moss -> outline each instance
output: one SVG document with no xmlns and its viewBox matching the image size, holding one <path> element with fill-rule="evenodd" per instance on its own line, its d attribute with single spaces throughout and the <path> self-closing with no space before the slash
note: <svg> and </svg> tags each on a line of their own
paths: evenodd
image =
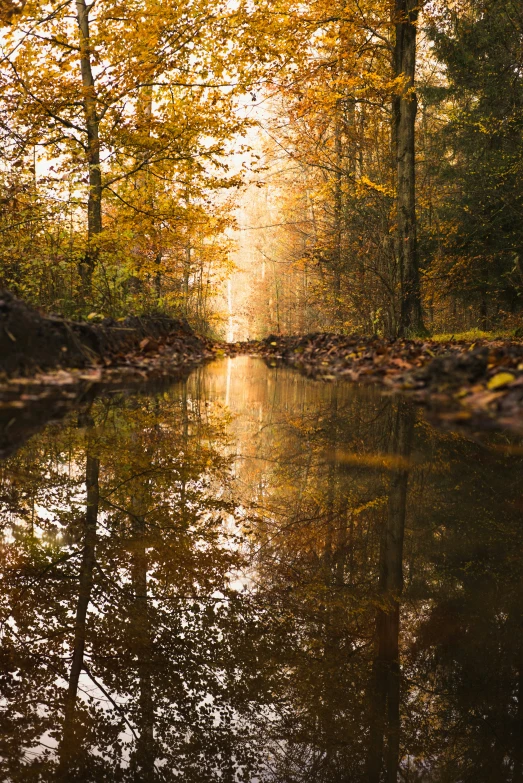
<svg viewBox="0 0 523 783">
<path fill-rule="evenodd" d="M 474 342 L 482 340 L 486 340 L 513 339 L 522 336 L 516 333 L 518 330 L 502 330 L 485 331 L 478 329 L 472 329 L 464 332 L 447 333 L 433 334 L 430 339 L 435 342 Z"/>
</svg>

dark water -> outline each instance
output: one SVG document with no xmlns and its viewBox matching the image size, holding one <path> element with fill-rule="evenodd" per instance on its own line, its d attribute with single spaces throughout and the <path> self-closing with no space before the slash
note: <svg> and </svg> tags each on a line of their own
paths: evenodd
<svg viewBox="0 0 523 783">
<path fill-rule="evenodd" d="M 49 424 L 0 467 L 0 503 L 2 527 L 0 611 L 0 780 L 5 781 L 269 781 L 277 783 L 523 781 L 523 447 L 502 434 L 488 438 L 435 430 L 409 402 L 381 396 L 375 389 L 313 382 L 287 370 L 268 370 L 261 361 L 243 358 L 215 363 L 159 394 L 103 394 L 60 424 Z"/>
</svg>

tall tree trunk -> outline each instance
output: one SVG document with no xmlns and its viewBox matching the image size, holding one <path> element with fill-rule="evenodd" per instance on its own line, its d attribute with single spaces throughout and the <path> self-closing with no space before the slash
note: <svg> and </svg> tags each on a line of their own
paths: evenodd
<svg viewBox="0 0 523 783">
<path fill-rule="evenodd" d="M 59 780 L 67 780 L 69 763 L 78 750 L 75 746 L 75 709 L 79 680 L 84 660 L 87 626 L 87 615 L 93 583 L 99 499 L 99 459 L 88 454 L 86 464 L 86 481 L 87 503 L 84 524 L 84 544 L 80 572 L 79 591 L 77 603 L 73 655 L 65 703 L 63 731 L 59 752 Z"/>
<path fill-rule="evenodd" d="M 370 690 L 370 724 L 369 741 L 366 765 L 366 783 L 379 783 L 384 766 L 386 783 L 396 783 L 399 763 L 400 723 L 400 670 L 399 657 L 400 601 L 403 589 L 403 546 L 409 472 L 407 467 L 400 464 L 391 477 L 386 523 L 383 527 L 380 541 L 379 604 L 376 614 L 376 637 L 377 645 Z M 400 401 L 396 410 L 391 453 L 401 459 L 410 455 L 414 427 L 415 410 L 408 402 Z"/>
<path fill-rule="evenodd" d="M 488 319 L 488 306 L 487 295 L 484 291 L 481 293 L 480 308 L 480 317 L 481 327 L 484 331 L 488 331 L 489 322 Z"/>
<path fill-rule="evenodd" d="M 95 85 L 91 62 L 89 19 L 89 9 L 84 0 L 76 0 L 77 20 L 80 36 L 80 58 L 83 94 L 83 102 L 87 134 L 87 153 L 89 184 L 88 205 L 88 228 L 87 249 L 83 260 L 80 265 L 80 272 L 84 298 L 90 298 L 92 287 L 92 276 L 98 260 L 99 250 L 97 243 L 97 237 L 102 233 L 102 179 L 100 163 L 99 121 L 97 109 Z"/>
<path fill-rule="evenodd" d="M 183 308 L 185 317 L 188 318 L 189 314 L 189 287 L 191 264 L 191 245 L 189 241 L 185 249 L 183 267 Z"/>
<path fill-rule="evenodd" d="M 334 131 L 335 135 L 335 167 L 334 210 L 334 238 L 335 242 L 334 253 L 334 290 L 336 327 L 341 330 L 343 323 L 343 312 L 341 298 L 341 281 L 343 258 L 343 195 L 342 172 L 343 160 L 342 137 L 342 121 L 343 105 L 341 99 L 336 102 Z"/>
<path fill-rule="evenodd" d="M 395 40 L 394 55 L 394 76 L 402 80 L 398 93 L 393 100 L 393 141 L 395 148 L 397 171 L 397 250 L 401 287 L 401 311 L 399 329 L 400 335 L 423 332 L 424 328 L 421 303 L 417 242 L 415 163 L 415 123 L 417 108 L 415 84 L 417 22 L 421 0 L 395 0 L 394 7 Z"/>
<path fill-rule="evenodd" d="M 137 495 L 132 498 L 134 538 L 133 561 L 132 566 L 133 604 L 132 615 L 135 649 L 138 666 L 139 692 L 139 714 L 138 721 L 139 733 L 134 761 L 134 783 L 153 783 L 155 776 L 154 723 L 154 705 L 152 689 L 152 672 L 151 668 L 152 644 L 149 617 L 147 579 L 148 562 L 146 537 L 145 506 L 142 496 L 144 487 L 137 487 Z"/>
</svg>

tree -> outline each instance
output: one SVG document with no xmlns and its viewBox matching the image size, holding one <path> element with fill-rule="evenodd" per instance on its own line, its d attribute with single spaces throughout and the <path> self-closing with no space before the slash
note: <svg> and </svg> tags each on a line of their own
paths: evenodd
<svg viewBox="0 0 523 783">
<path fill-rule="evenodd" d="M 390 155 L 392 80 L 389 6 L 378 2 L 328 4 L 317 2 L 289 12 L 303 44 L 297 55 L 299 62 L 290 64 L 274 91 L 269 128 L 271 140 L 267 146 L 267 161 L 273 170 L 267 184 L 275 191 L 271 201 L 280 203 L 280 220 L 275 209 L 268 224 L 283 224 L 282 229 L 270 232 L 283 248 L 272 256 L 277 264 L 292 263 L 299 274 L 306 266 L 308 294 L 306 320 L 323 329 L 374 331 L 379 329 L 393 335 L 397 330 L 400 296 L 392 244 L 393 221 L 394 173 Z M 292 283 L 288 293 L 296 291 Z"/>
<path fill-rule="evenodd" d="M 246 47 L 252 45 L 253 33 L 246 8 L 212 7 L 201 0 L 190 0 L 172 7 L 157 2 L 121 4 L 114 0 L 89 5 L 81 0 L 76 3 L 27 5 L 16 29 L 6 34 L 6 55 L 3 61 L 0 99 L 6 119 L 3 124 L 6 159 L 20 173 L 34 160 L 34 170 L 48 169 L 40 179 L 53 179 L 52 193 L 35 187 L 40 202 L 51 199 L 70 215 L 70 231 L 69 268 L 62 273 L 62 297 L 78 294 L 80 311 L 87 312 L 95 305 L 115 316 L 128 288 L 150 287 L 156 294 L 156 306 L 163 304 L 161 277 L 164 281 L 163 294 L 171 293 L 169 281 L 178 271 L 167 266 L 186 234 L 194 232 L 190 217 L 195 217 L 198 226 L 207 225 L 201 233 L 216 236 L 228 221 L 222 191 L 239 185 L 241 177 L 229 170 L 230 140 L 239 138 L 249 123 L 237 109 L 238 99 L 258 76 Z M 156 247 L 154 265 L 136 252 L 147 219 Z M 6 240 L 20 232 L 22 223 L 13 220 L 6 228 Z M 39 234 L 43 226 L 34 215 L 27 224 Z M 67 252 L 67 238 L 60 236 L 62 258 Z M 87 227 L 86 240 L 80 242 L 84 219 Z M 123 214 L 127 223 L 124 232 L 119 220 Z M 77 24 L 70 24 L 73 9 Z M 188 209 L 187 193 L 194 210 Z M 134 227 L 127 221 L 132 214 Z"/>
<path fill-rule="evenodd" d="M 476 322 L 484 329 L 492 328 L 505 317 L 515 325 L 521 309 L 522 278 L 520 259 L 520 248 L 523 240 L 519 216 L 522 201 L 521 178 L 523 156 L 521 110 L 523 99 L 522 62 L 520 45 L 523 23 L 519 3 L 509 2 L 502 6 L 486 1 L 434 7 L 429 19 L 428 31 L 434 43 L 435 54 L 445 69 L 446 80 L 427 92 L 426 100 L 443 120 L 433 142 L 440 162 L 438 174 L 441 195 L 434 208 L 439 224 L 432 230 L 432 252 L 437 251 L 432 274 L 443 281 L 443 292 L 474 314 Z"/>
<path fill-rule="evenodd" d="M 87 7 L 85 0 L 75 0 L 76 4 L 79 35 L 79 52 L 86 134 L 87 138 L 85 146 L 88 166 L 87 243 L 85 259 L 81 263 L 80 272 L 84 289 L 84 297 L 89 298 L 91 294 L 92 275 L 97 264 L 98 247 L 94 246 L 97 237 L 102 233 L 102 178 L 100 148 L 100 124 L 98 114 L 96 90 L 91 58 L 91 42 L 89 14 L 92 6 Z"/>
<path fill-rule="evenodd" d="M 397 169 L 397 250 L 401 284 L 401 309 L 399 334 L 422 333 L 424 329 L 421 301 L 417 241 L 415 139 L 417 100 L 415 89 L 417 24 L 419 12 L 419 0 L 395 0 L 393 15 L 395 27 L 394 52 L 394 76 L 398 81 L 398 94 L 393 97 L 393 140 Z"/>
</svg>

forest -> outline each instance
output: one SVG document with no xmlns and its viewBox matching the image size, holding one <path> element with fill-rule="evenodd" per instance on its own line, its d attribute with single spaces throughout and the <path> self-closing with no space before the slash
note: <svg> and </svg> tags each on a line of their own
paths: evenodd
<svg viewBox="0 0 523 783">
<path fill-rule="evenodd" d="M 243 316 L 249 336 L 329 331 L 398 337 L 471 331 L 520 334 L 523 275 L 521 252 L 523 49 L 523 9 L 519 0 L 368 0 L 235 0 L 212 4 L 202 0 L 162 3 L 157 0 L 48 2 L 3 0 L 0 78 L 0 286 L 46 312 L 83 320 L 159 312 L 186 317 L 200 332 L 224 337 L 232 302 L 227 303 L 227 280 L 241 280 Z M 238 242 L 249 258 L 248 274 L 238 274 Z"/>
<path fill-rule="evenodd" d="M 523 783 L 523 169 L 523 0 L 0 0 L 0 783 Z"/>
</svg>

